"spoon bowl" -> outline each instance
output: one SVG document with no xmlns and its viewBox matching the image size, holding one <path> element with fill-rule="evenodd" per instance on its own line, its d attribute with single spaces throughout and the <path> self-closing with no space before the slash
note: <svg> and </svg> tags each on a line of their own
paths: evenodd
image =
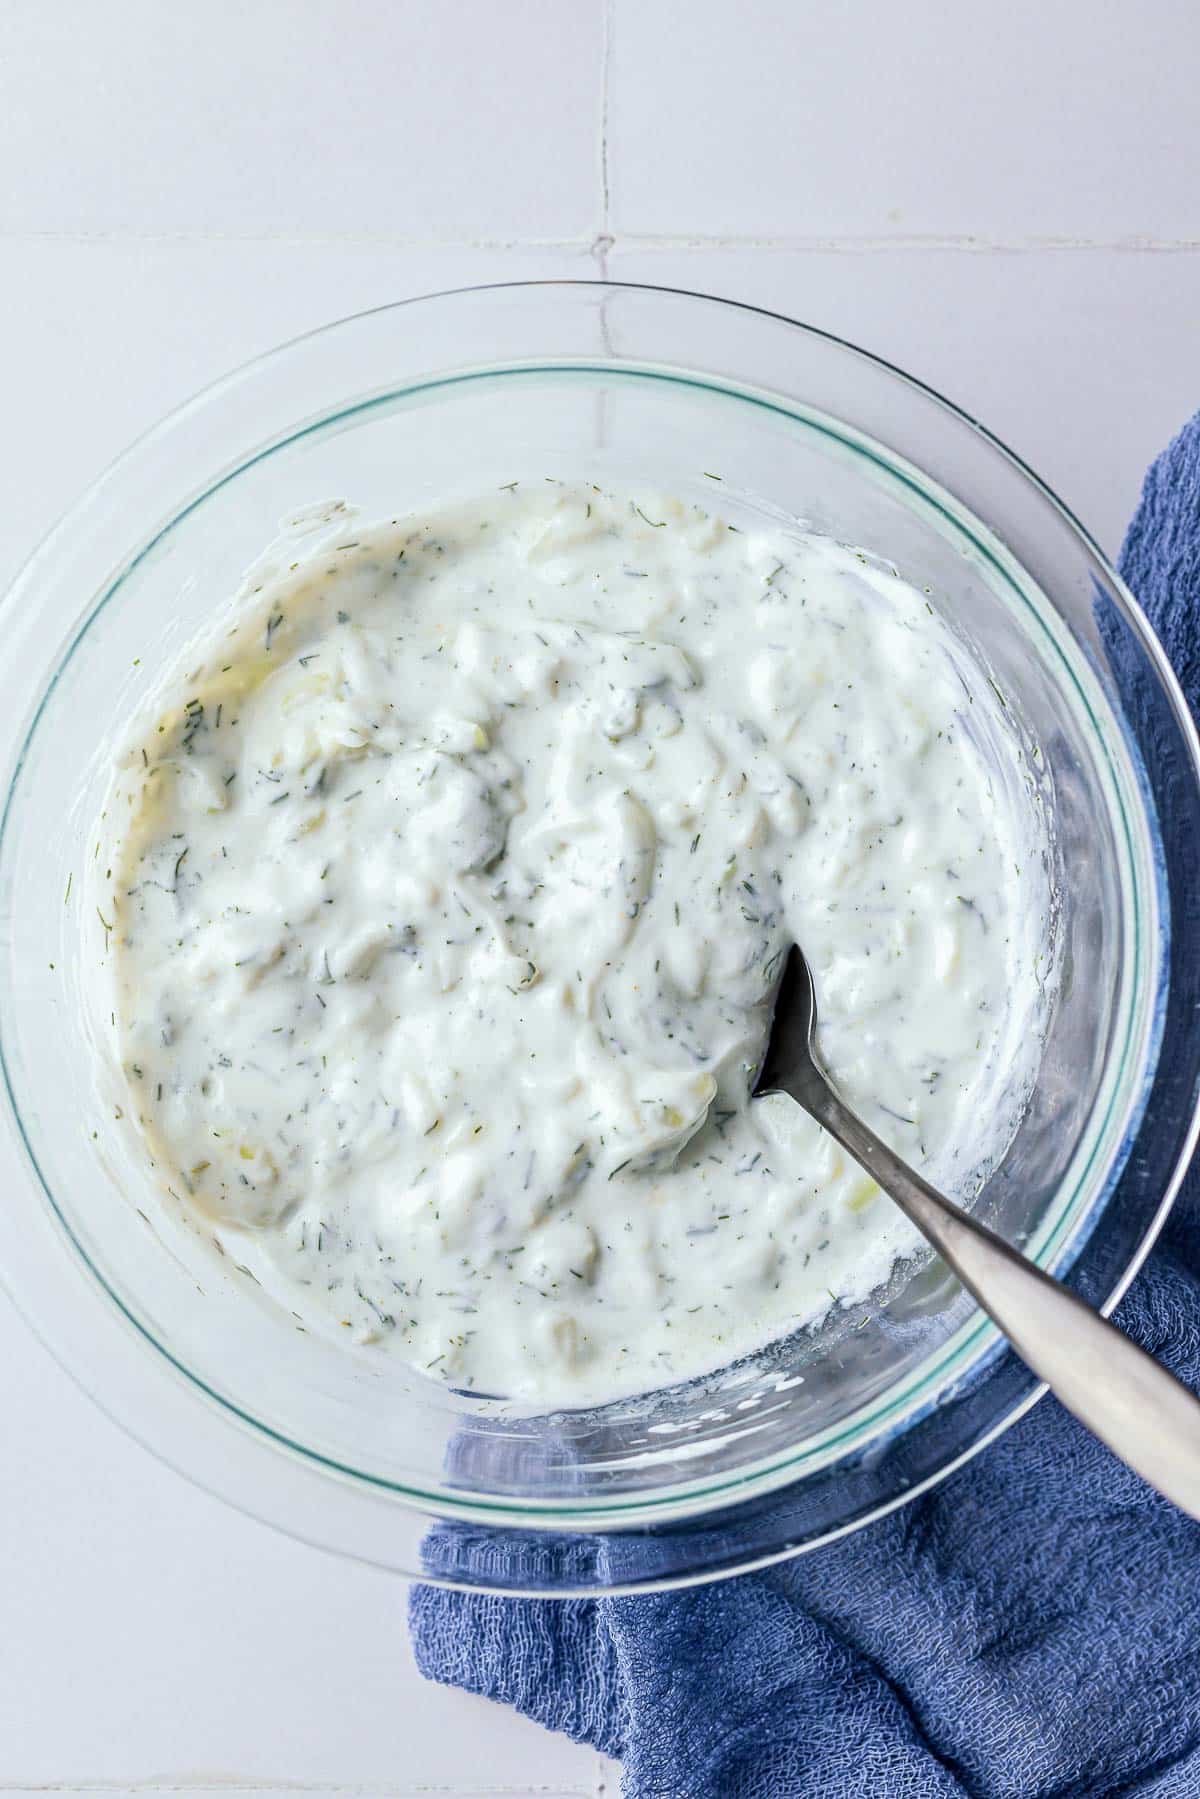
<svg viewBox="0 0 1200 1799">
<path fill-rule="evenodd" d="M 817 1046 L 817 1004 L 811 969 L 799 946 L 790 947 L 777 992 L 772 1029 L 754 1095 L 781 1091 L 796 1100 L 875 1180 L 931 1244 L 1028 1365 L 1073 1415 L 1154 1487 L 1192 1517 L 1200 1519 L 1200 1399 L 1095 1310 L 927 1182 L 887 1146 L 841 1099 L 821 1062 Z"/>
</svg>

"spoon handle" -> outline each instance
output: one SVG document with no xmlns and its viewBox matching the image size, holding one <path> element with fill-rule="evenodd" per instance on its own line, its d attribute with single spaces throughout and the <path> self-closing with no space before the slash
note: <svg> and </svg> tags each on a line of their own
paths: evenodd
<svg viewBox="0 0 1200 1799">
<path fill-rule="evenodd" d="M 1078 1419 L 1143 1478 L 1190 1516 L 1200 1520 L 1200 1402 L 1186 1386 L 1089 1306 L 924 1181 L 845 1106 L 819 1068 L 811 1063 L 788 1087 L 807 1111 L 863 1166 L 927 1238 L 1037 1376 Z"/>
</svg>

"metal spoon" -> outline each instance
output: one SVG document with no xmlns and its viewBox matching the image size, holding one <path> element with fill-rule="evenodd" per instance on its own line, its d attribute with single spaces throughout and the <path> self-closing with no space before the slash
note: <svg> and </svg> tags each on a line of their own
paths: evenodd
<svg viewBox="0 0 1200 1799">
<path fill-rule="evenodd" d="M 926 1182 L 881 1141 L 841 1100 L 821 1065 L 814 1044 L 816 1003 L 811 971 L 799 947 L 792 946 L 778 991 L 770 1040 L 755 1092 L 781 1091 L 791 1096 L 864 1167 L 939 1253 L 1027 1364 L 1069 1411 L 1150 1484 L 1192 1517 L 1200 1520 L 1200 1401 L 1175 1377 L 1085 1303 Z"/>
</svg>

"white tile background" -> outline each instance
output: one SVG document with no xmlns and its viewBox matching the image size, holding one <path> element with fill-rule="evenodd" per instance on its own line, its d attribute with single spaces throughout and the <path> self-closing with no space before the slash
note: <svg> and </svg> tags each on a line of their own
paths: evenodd
<svg viewBox="0 0 1200 1799">
<path fill-rule="evenodd" d="M 297 330 L 396 296 L 471 281 L 577 272 L 693 286 L 775 307 L 863 342 L 928 380 L 982 418 L 1051 481 L 1109 549 L 1116 549 L 1146 461 L 1200 402 L 1200 16 L 1192 0 L 843 0 L 138 0 L 1 0 L 0 37 L 0 582 L 61 510 L 130 437 L 209 378 Z M 53 1790 L 590 1795 L 616 1789 L 613 1767 L 507 1713 L 420 1682 L 410 1661 L 400 1583 L 285 1541 L 190 1489 L 126 1440 L 74 1390 L 5 1304 L 0 1304 L 0 1795 Z"/>
</svg>

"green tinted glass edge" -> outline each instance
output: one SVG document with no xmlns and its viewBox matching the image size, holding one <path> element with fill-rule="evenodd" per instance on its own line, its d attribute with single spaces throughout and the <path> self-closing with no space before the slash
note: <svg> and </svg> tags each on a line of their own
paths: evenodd
<svg viewBox="0 0 1200 1799">
<path fill-rule="evenodd" d="M 255 1433 L 325 1470 L 442 1513 L 503 1519 L 606 1521 L 668 1510 L 677 1515 L 693 1512 L 701 1503 L 753 1489 L 764 1492 L 805 1471 L 806 1465 L 827 1466 L 918 1408 L 924 1396 L 959 1379 L 979 1348 L 997 1346 L 1001 1335 L 985 1314 L 960 1327 L 931 1365 L 915 1372 L 910 1385 L 869 1410 L 852 1415 L 845 1428 L 781 1459 L 708 1484 L 612 1504 L 508 1503 L 434 1493 L 363 1471 L 301 1444 L 253 1415 L 197 1376 L 139 1319 L 93 1261 L 60 1208 L 42 1172 L 16 1100 L 0 1020 L 0 1073 L 19 1137 L 53 1213 L 86 1268 L 125 1319 L 188 1384 Z M 232 481 L 279 450 L 365 414 L 422 395 L 478 381 L 556 375 L 654 381 L 686 388 L 763 410 L 840 444 L 913 494 L 971 546 L 1033 618 L 1064 669 L 1103 750 L 1119 813 L 1129 868 L 1135 867 L 1133 835 L 1108 740 L 1087 694 L 1042 615 L 1000 556 L 971 528 L 966 511 L 949 505 L 939 492 L 867 439 L 815 413 L 794 409 L 765 394 L 679 372 L 627 364 L 596 364 L 580 360 L 476 369 L 414 383 L 363 399 L 276 439 L 236 463 L 161 526 L 113 578 L 77 628 L 34 711 L 15 762 L 0 821 L 0 850 L 8 829 L 14 796 L 37 728 L 61 678 L 92 627 L 133 572 L 181 522 Z M 1072 1193 L 1039 1247 L 1038 1264 L 1050 1263 L 1075 1224 L 1081 1191 L 1108 1139 L 1117 1099 L 1113 1090 Z M 1128 997 L 1118 1063 L 1128 1055 L 1144 989 L 1141 962 L 1145 936 L 1137 881 L 1131 882 L 1134 979 Z"/>
</svg>

